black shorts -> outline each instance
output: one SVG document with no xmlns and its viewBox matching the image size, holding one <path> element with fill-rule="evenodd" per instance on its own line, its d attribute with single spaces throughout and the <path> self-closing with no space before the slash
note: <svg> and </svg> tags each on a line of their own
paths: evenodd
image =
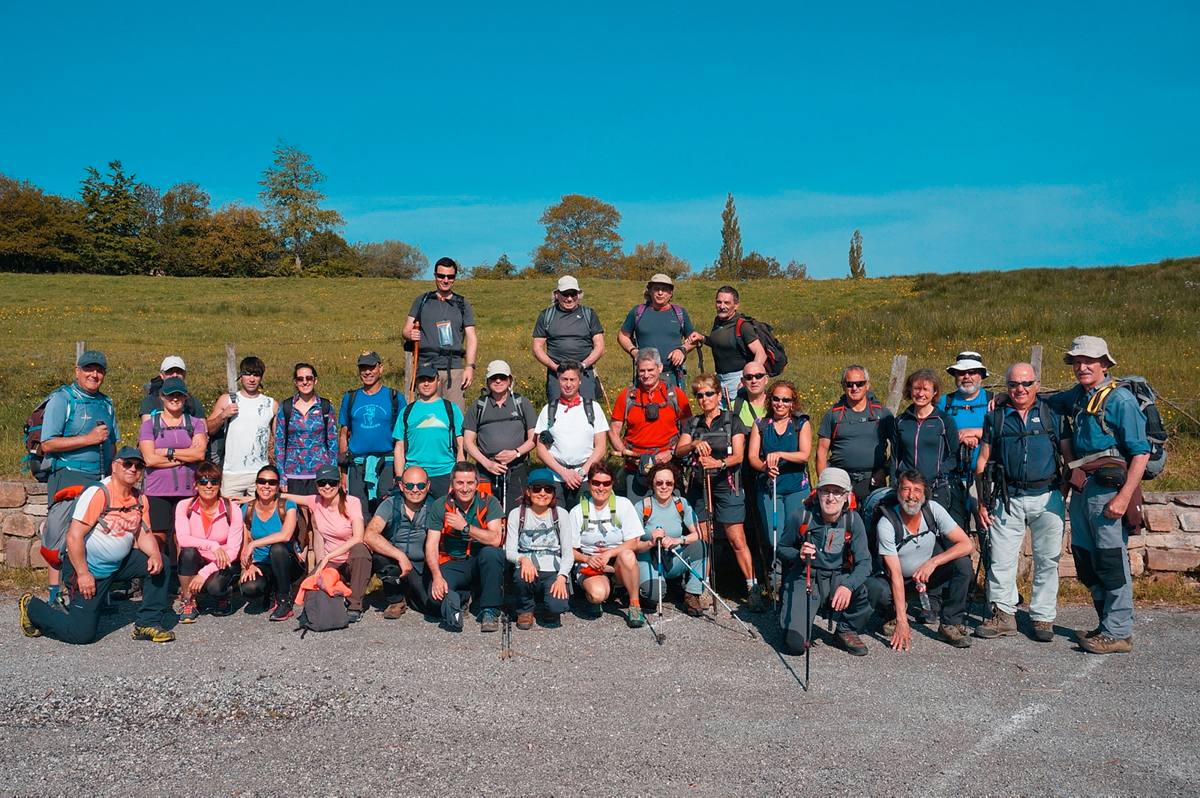
<svg viewBox="0 0 1200 798">
<path fill-rule="evenodd" d="M 712 493 L 713 507 L 717 523 L 724 524 L 739 524 L 745 522 L 746 512 L 745 495 L 744 491 L 734 491 L 730 485 L 725 473 L 712 476 Z M 690 487 L 688 498 L 695 511 L 697 520 L 701 522 L 709 521 L 705 498 L 703 476 L 698 476 Z"/>
<path fill-rule="evenodd" d="M 177 504 L 191 497 L 176 496 L 168 497 L 151 496 L 147 497 L 151 531 L 158 533 L 165 533 L 173 537 L 175 526 L 175 511 Z"/>
<path fill-rule="evenodd" d="M 289 478 L 287 481 L 287 493 L 304 496 L 313 495 L 317 495 L 316 481 L 315 478 L 311 479 Z"/>
</svg>

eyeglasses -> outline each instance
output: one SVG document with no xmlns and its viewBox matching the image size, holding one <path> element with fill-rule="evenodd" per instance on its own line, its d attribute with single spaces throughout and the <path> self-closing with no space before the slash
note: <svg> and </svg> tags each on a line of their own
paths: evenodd
<svg viewBox="0 0 1200 798">
<path fill-rule="evenodd" d="M 424 481 L 416 482 L 406 482 L 408 481 L 402 483 L 405 490 L 415 491 L 424 490 L 428 486 L 428 482 Z"/>
<path fill-rule="evenodd" d="M 374 364 L 364 364 L 358 365 L 358 371 L 360 372 L 373 370 L 379 367 L 381 364 L 378 363 Z"/>
<path fill-rule="evenodd" d="M 719 395 L 717 391 L 713 391 L 698 391 L 694 392 L 694 396 L 698 398 L 708 398 Z"/>
<path fill-rule="evenodd" d="M 271 486 L 275 486 L 279 485 L 279 479 L 257 478 L 255 483 L 258 485 Z"/>
<path fill-rule="evenodd" d="M 604 480 L 591 479 L 589 481 L 592 486 L 597 487 L 611 487 L 614 481 L 610 479 Z"/>
<path fill-rule="evenodd" d="M 1030 388 L 1036 384 L 1037 380 L 1018 381 L 1010 380 L 1006 382 L 1009 389 L 1016 389 L 1017 387 Z"/>
<path fill-rule="evenodd" d="M 982 378 L 984 371 L 976 369 L 970 369 L 972 370 L 961 371 L 956 374 L 956 378 L 961 378 L 965 376 L 981 376 Z"/>
<path fill-rule="evenodd" d="M 559 292 L 560 296 L 566 298 L 571 299 L 578 298 L 580 294 L 580 291 L 571 290 Z"/>
<path fill-rule="evenodd" d="M 122 461 L 117 461 L 119 465 L 127 469 L 134 470 L 141 470 L 145 467 L 143 462 L 138 460 L 120 460 Z"/>
<path fill-rule="evenodd" d="M 843 387 L 849 389 L 856 389 L 864 387 L 868 384 L 866 380 L 861 380 L 859 381 L 847 381 L 843 383 Z"/>
<path fill-rule="evenodd" d="M 542 484 L 530 485 L 528 488 L 531 494 L 543 493 L 552 494 L 556 491 L 553 486 Z"/>
<path fill-rule="evenodd" d="M 651 286 L 651 291 L 656 292 L 660 292 L 673 293 L 673 287 L 661 284 L 655 284 Z"/>
<path fill-rule="evenodd" d="M 324 479 L 322 480 L 317 480 L 316 483 L 317 487 L 320 488 L 336 487 L 340 485 L 340 480 L 332 480 Z"/>
<path fill-rule="evenodd" d="M 755 380 L 762 379 L 766 378 L 767 374 L 765 372 L 752 374 L 748 373 L 743 373 L 743 379 L 748 380 Z"/>
<path fill-rule="evenodd" d="M 450 273 L 449 274 L 443 273 L 435 273 L 435 278 L 439 280 L 443 280 L 454 281 L 456 278 L 456 273 Z"/>
<path fill-rule="evenodd" d="M 676 484 L 674 480 L 654 480 L 653 485 L 657 487 L 661 486 L 666 487 L 672 487 Z"/>
<path fill-rule="evenodd" d="M 787 404 L 792 404 L 794 401 L 794 397 L 771 396 L 770 401 L 774 403 Z"/>
<path fill-rule="evenodd" d="M 312 376 L 298 376 L 294 378 L 294 382 L 300 383 L 304 383 L 315 382 L 316 377 Z"/>
<path fill-rule="evenodd" d="M 208 477 L 201 477 L 196 479 L 196 485 L 204 487 L 218 486 L 220 483 L 219 479 Z"/>
</svg>

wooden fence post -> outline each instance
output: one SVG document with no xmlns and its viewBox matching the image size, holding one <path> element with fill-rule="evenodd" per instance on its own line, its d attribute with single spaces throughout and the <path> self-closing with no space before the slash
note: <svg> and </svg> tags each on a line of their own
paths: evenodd
<svg viewBox="0 0 1200 798">
<path fill-rule="evenodd" d="M 76 341 L 75 346 L 75 363 L 77 364 L 82 355 L 86 349 L 86 341 Z"/>
<path fill-rule="evenodd" d="M 227 387 L 229 393 L 232 394 L 237 391 L 237 381 L 238 377 L 236 355 L 234 346 L 231 344 L 225 344 L 226 358 L 226 365 Z"/>
<path fill-rule="evenodd" d="M 1031 364 L 1035 373 L 1035 377 L 1040 380 L 1042 375 L 1042 370 L 1043 348 L 1041 345 L 1032 345 L 1031 350 L 1030 364 Z"/>
<path fill-rule="evenodd" d="M 896 355 L 893 359 L 889 381 L 888 396 L 886 404 L 893 414 L 897 413 L 902 396 L 907 367 L 907 355 Z"/>
</svg>

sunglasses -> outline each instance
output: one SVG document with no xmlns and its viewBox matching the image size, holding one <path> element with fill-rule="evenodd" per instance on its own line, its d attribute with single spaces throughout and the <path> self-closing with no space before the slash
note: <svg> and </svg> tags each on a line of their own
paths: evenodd
<svg viewBox="0 0 1200 798">
<path fill-rule="evenodd" d="M 490 376 L 487 381 L 504 381 L 510 379 L 510 375 L 504 375 L 499 374 Z"/>
<path fill-rule="evenodd" d="M 553 486 L 542 484 L 531 485 L 527 488 L 531 494 L 536 494 L 541 493 L 552 494 L 556 491 Z"/>
<path fill-rule="evenodd" d="M 174 393 L 172 394 L 164 395 L 164 401 L 178 401 L 183 402 L 186 398 L 185 394 Z"/>
<path fill-rule="evenodd" d="M 240 376 L 245 377 L 255 377 L 260 378 L 264 375 L 260 372 L 255 372 L 247 371 L 242 373 Z"/>
<path fill-rule="evenodd" d="M 429 484 L 425 480 L 420 482 L 403 482 L 403 489 L 408 490 L 417 491 L 426 489 Z"/>
<path fill-rule="evenodd" d="M 983 376 L 983 371 L 974 369 L 970 370 L 957 372 L 956 376 L 959 378 L 966 376 Z"/>
<path fill-rule="evenodd" d="M 601 480 L 591 479 L 590 484 L 595 487 L 609 487 L 613 485 L 613 480 Z"/>
<path fill-rule="evenodd" d="M 787 404 L 792 404 L 794 401 L 794 397 L 770 396 L 770 401 L 774 403 Z"/>
<path fill-rule="evenodd" d="M 452 273 L 448 274 L 440 273 L 436 273 L 435 278 L 439 280 L 445 280 L 454 281 L 456 278 L 456 274 Z"/>
<path fill-rule="evenodd" d="M 753 380 L 764 379 L 768 375 L 764 372 L 762 373 L 754 373 L 756 374 L 743 373 L 743 379 L 749 380 Z"/>
<path fill-rule="evenodd" d="M 256 478 L 256 485 L 275 486 L 280 485 L 278 479 Z"/>
<path fill-rule="evenodd" d="M 866 380 L 861 380 L 859 381 L 847 381 L 843 383 L 843 387 L 850 389 L 855 389 L 864 387 L 868 384 Z"/>
<path fill-rule="evenodd" d="M 317 480 L 316 483 L 317 487 L 320 488 L 336 487 L 340 485 L 340 480 L 332 480 L 324 479 L 322 480 Z"/>
<path fill-rule="evenodd" d="M 708 398 L 713 397 L 718 395 L 718 391 L 694 391 L 694 396 L 698 398 Z"/>
<path fill-rule="evenodd" d="M 675 480 L 655 480 L 653 483 L 654 486 L 669 486 L 673 487 L 675 484 Z"/>
<path fill-rule="evenodd" d="M 220 484 L 220 480 L 208 477 L 196 478 L 196 483 L 198 486 L 207 487 L 217 486 Z"/>
<path fill-rule="evenodd" d="M 579 297 L 580 293 L 579 291 L 570 290 L 566 291 L 559 292 L 560 296 L 566 298 L 573 299 Z"/>
<path fill-rule="evenodd" d="M 316 377 L 310 376 L 299 376 L 294 378 L 294 381 L 298 383 L 304 383 L 315 382 Z"/>
<path fill-rule="evenodd" d="M 121 461 L 117 461 L 119 465 L 127 469 L 136 470 L 143 470 L 145 466 L 142 461 L 134 460 L 123 460 Z"/>
<path fill-rule="evenodd" d="M 1010 380 L 1006 382 L 1009 389 L 1014 389 L 1018 387 L 1029 388 L 1035 385 L 1037 381 L 1033 380 L 1021 381 Z"/>
</svg>

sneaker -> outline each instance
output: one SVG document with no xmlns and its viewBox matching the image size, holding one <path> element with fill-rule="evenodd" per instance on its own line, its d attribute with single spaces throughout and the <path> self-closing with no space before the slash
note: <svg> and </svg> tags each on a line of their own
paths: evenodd
<svg viewBox="0 0 1200 798">
<path fill-rule="evenodd" d="M 233 611 L 232 606 L 232 601 L 230 597 L 227 596 L 218 598 L 212 611 L 212 615 L 216 617 L 225 617 L 231 615 Z"/>
<path fill-rule="evenodd" d="M 763 593 L 757 586 L 750 588 L 748 597 L 746 603 L 746 609 L 753 613 L 763 612 L 766 608 Z"/>
<path fill-rule="evenodd" d="M 1041 642 L 1052 642 L 1054 635 L 1053 622 L 1041 621 L 1033 621 L 1033 636 L 1036 641 Z"/>
<path fill-rule="evenodd" d="M 285 621 L 293 616 L 293 607 L 291 601 L 277 601 L 272 609 L 269 618 L 270 621 L 275 622 Z"/>
<path fill-rule="evenodd" d="M 533 627 L 535 618 L 533 612 L 521 612 L 523 613 L 518 613 L 516 621 L 517 628 L 521 630 L 529 630 Z"/>
<path fill-rule="evenodd" d="M 956 648 L 968 648 L 971 644 L 970 640 L 963 627 L 956 625 L 943 623 L 939 626 L 938 637 L 943 641 Z"/>
<path fill-rule="evenodd" d="M 993 605 L 991 617 L 986 620 L 974 630 L 974 636 L 981 639 L 991 639 L 1003 636 L 1009 636 L 1017 633 L 1017 627 L 1015 615 L 1006 612 Z"/>
<path fill-rule="evenodd" d="M 579 613 L 581 617 L 592 620 L 600 618 L 603 614 L 603 605 L 584 600 Z"/>
<path fill-rule="evenodd" d="M 19 611 L 19 623 L 25 637 L 34 638 L 42 636 L 42 632 L 37 626 L 33 624 L 28 614 L 28 605 L 33 597 L 32 593 L 25 593 L 20 597 L 18 605 Z"/>
<path fill-rule="evenodd" d="M 1121 639 L 1117 639 L 1105 634 L 1099 634 L 1093 637 L 1086 637 L 1080 644 L 1084 651 L 1095 654 L 1130 653 L 1132 649 L 1132 637 Z"/>
<path fill-rule="evenodd" d="M 135 625 L 132 632 L 132 640 L 148 640 L 155 643 L 164 643 L 174 641 L 176 637 L 173 631 L 166 630 L 159 627 L 151 626 L 143 627 Z"/>
<path fill-rule="evenodd" d="M 845 651 L 854 656 L 865 656 L 869 653 L 867 648 L 858 635 L 852 632 L 839 632 L 837 635 L 837 640 L 839 644 Z"/>
<path fill-rule="evenodd" d="M 193 597 L 186 600 L 181 601 L 179 613 L 179 617 L 180 623 L 193 623 L 198 619 L 199 615 L 196 599 Z"/>
<path fill-rule="evenodd" d="M 446 595 L 441 604 L 441 612 L 442 620 L 449 631 L 462 632 L 462 601 L 461 594 L 455 590 L 451 590 Z"/>
<path fill-rule="evenodd" d="M 630 606 L 627 612 L 626 621 L 629 628 L 641 628 L 645 623 L 645 617 L 642 610 L 639 606 Z"/>
<path fill-rule="evenodd" d="M 351 609 L 347 611 L 348 621 L 351 624 L 359 622 L 363 615 L 363 611 Z"/>
<path fill-rule="evenodd" d="M 383 618 L 387 620 L 395 620 L 403 616 L 408 609 L 406 600 L 402 599 L 400 601 L 389 604 L 385 609 L 383 613 Z"/>
<path fill-rule="evenodd" d="M 688 593 L 684 597 L 684 606 L 686 614 L 693 617 L 699 617 L 703 615 L 705 609 L 703 605 L 702 596 Z"/>
<path fill-rule="evenodd" d="M 480 622 L 480 629 L 481 633 L 495 632 L 499 630 L 500 615 L 497 609 L 491 608 L 487 608 L 482 611 Z"/>
</svg>

